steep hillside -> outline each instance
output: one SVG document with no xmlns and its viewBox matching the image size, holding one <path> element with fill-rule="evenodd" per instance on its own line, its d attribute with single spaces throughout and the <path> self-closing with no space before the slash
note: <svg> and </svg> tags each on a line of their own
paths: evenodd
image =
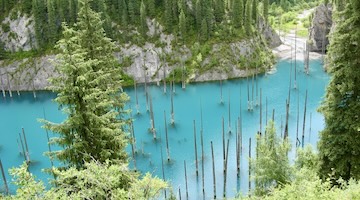
<svg viewBox="0 0 360 200">
<path fill-rule="evenodd" d="M 280 39 L 263 17 L 265 10 L 262 2 L 248 0 L 236 2 L 228 1 L 213 1 L 210 5 L 206 0 L 188 1 L 158 1 L 121 1 L 93 1 L 93 7 L 98 11 L 103 13 L 104 27 L 108 35 L 115 41 L 120 50 L 115 54 L 125 74 L 125 84 L 132 84 L 132 80 L 139 82 L 150 81 L 157 82 L 165 77 L 181 81 L 184 73 L 185 81 L 206 81 L 242 77 L 254 72 L 263 72 L 273 64 L 275 59 L 269 47 L 274 47 L 281 44 Z M 4 57 L 0 64 L 1 87 L 5 90 L 42 90 L 48 86 L 47 78 L 55 75 L 53 64 L 49 59 L 56 53 L 52 48 L 61 35 L 61 22 L 65 22 L 71 27 L 76 21 L 77 1 L 55 1 L 33 0 L 31 5 L 13 4 L 2 7 L 3 12 L 0 30 L 0 57 Z M 8 0 L 2 0 L 2 5 Z"/>
</svg>

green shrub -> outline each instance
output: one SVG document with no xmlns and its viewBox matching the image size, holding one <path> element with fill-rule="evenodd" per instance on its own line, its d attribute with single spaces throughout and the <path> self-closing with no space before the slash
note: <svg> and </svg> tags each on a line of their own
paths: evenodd
<svg viewBox="0 0 360 200">
<path fill-rule="evenodd" d="M 285 23 L 291 22 L 295 20 L 296 20 L 297 16 L 298 15 L 294 12 L 288 12 L 282 15 L 282 22 Z"/>
<path fill-rule="evenodd" d="M 310 27 L 310 23 L 309 19 L 305 18 L 304 18 L 301 20 L 303 25 L 305 28 L 309 28 Z"/>
<path fill-rule="evenodd" d="M 18 14 L 16 10 L 12 11 L 14 12 L 11 12 L 10 16 L 10 20 L 12 20 L 12 21 L 17 19 L 18 18 Z"/>
<path fill-rule="evenodd" d="M 8 33 L 10 30 L 10 23 L 8 22 L 6 23 L 2 23 L 2 26 L 1 27 L 4 33 Z"/>
<path fill-rule="evenodd" d="M 18 38 L 17 37 L 17 34 L 16 33 L 11 31 L 9 34 L 9 38 L 14 39 Z"/>
</svg>

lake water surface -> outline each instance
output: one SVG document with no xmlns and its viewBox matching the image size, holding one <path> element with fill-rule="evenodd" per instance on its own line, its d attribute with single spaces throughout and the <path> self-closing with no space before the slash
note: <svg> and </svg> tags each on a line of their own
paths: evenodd
<svg viewBox="0 0 360 200">
<path fill-rule="evenodd" d="M 253 111 L 248 111 L 247 98 L 248 80 L 244 79 L 223 81 L 221 86 L 219 82 L 212 82 L 192 84 L 187 84 L 186 89 L 182 89 L 180 85 L 176 85 L 174 97 L 174 113 L 175 125 L 170 125 L 171 97 L 168 84 L 164 95 L 162 83 L 158 87 L 155 83 L 147 88 L 152 98 L 157 139 L 153 140 L 153 134 L 148 130 L 151 126 L 150 115 L 147 110 L 144 86 L 139 84 L 137 88 L 140 115 L 136 111 L 135 92 L 133 88 L 124 88 L 131 98 L 128 106 L 133 109 L 132 115 L 134 119 L 134 132 L 136 139 L 136 168 L 142 172 L 149 172 L 163 179 L 162 166 L 163 161 L 165 179 L 170 182 L 178 198 L 180 187 L 182 198 L 186 198 L 184 163 L 186 161 L 188 184 L 189 199 L 203 199 L 202 186 L 202 171 L 200 129 L 201 131 L 201 112 L 203 132 L 205 199 L 213 198 L 213 178 L 211 148 L 211 141 L 213 142 L 215 162 L 216 187 L 217 197 L 222 197 L 224 184 L 223 161 L 222 122 L 224 117 L 225 131 L 225 140 L 229 140 L 227 181 L 226 186 L 226 197 L 233 197 L 240 192 L 245 194 L 248 190 L 248 164 L 249 138 L 252 138 L 252 155 L 255 156 L 255 137 L 260 128 L 260 107 L 254 104 Z M 50 160 L 43 154 L 48 150 L 46 133 L 37 119 L 46 117 L 49 121 L 60 122 L 66 117 L 52 100 L 56 95 L 49 92 L 38 92 L 35 100 L 32 93 L 23 93 L 19 96 L 13 94 L 13 98 L 0 99 L 0 157 L 5 168 L 7 181 L 12 182 L 7 170 L 12 167 L 19 166 L 24 160 L 18 140 L 23 127 L 26 133 L 30 156 L 32 162 L 30 169 L 39 179 L 46 181 L 51 177 L 41 170 L 50 167 Z M 320 61 L 312 61 L 309 75 L 303 74 L 303 64 L 298 62 L 297 79 L 297 89 L 293 89 L 294 85 L 294 69 L 292 73 L 291 94 L 289 123 L 289 137 L 294 149 L 296 140 L 298 100 L 299 100 L 299 125 L 298 131 L 300 142 L 303 129 L 304 107 L 306 90 L 308 94 L 305 131 L 305 143 L 309 143 L 315 146 L 318 138 L 318 133 L 324 126 L 323 116 L 316 111 L 324 95 L 326 87 L 329 81 L 329 76 L 324 72 Z M 260 89 L 262 94 L 262 132 L 264 132 L 266 120 L 272 119 L 272 110 L 275 109 L 275 119 L 278 135 L 284 133 L 286 110 L 285 106 L 289 88 L 290 63 L 280 60 L 277 65 L 277 72 L 271 75 L 264 75 L 258 76 L 257 85 L 254 81 L 254 102 L 260 102 Z M 242 118 L 242 148 L 240 178 L 237 177 L 236 162 L 236 121 L 241 114 Z M 196 135 L 199 172 L 197 177 L 196 170 L 193 120 L 196 125 Z M 166 114 L 170 162 L 167 159 L 164 118 L 164 110 Z M 252 82 L 249 78 L 250 98 L 252 100 Z M 294 150 L 290 153 L 290 159 L 294 158 Z M 134 162 L 130 160 L 130 167 L 134 168 Z M 5 186 L 1 180 L 0 191 Z M 131 158 L 131 148 L 129 144 L 128 151 Z M 15 188 L 12 184 L 10 191 L 14 192 Z M 221 90 L 223 103 L 221 103 Z"/>
</svg>

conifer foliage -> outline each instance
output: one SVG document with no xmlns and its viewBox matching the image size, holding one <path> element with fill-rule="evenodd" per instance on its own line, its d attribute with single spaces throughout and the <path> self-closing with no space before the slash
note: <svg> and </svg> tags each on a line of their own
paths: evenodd
<svg viewBox="0 0 360 200">
<path fill-rule="evenodd" d="M 269 6 L 269 0 L 263 0 L 263 16 L 266 23 L 268 23 Z"/>
<path fill-rule="evenodd" d="M 251 168 L 254 172 L 255 188 L 255 195 L 261 196 L 265 194 L 275 187 L 279 187 L 291 181 L 291 168 L 288 159 L 288 154 L 291 148 L 289 141 L 286 139 L 284 140 L 278 136 L 277 136 L 274 122 L 270 120 L 266 128 L 266 134 L 263 136 L 258 135 L 257 137 L 256 158 L 251 160 Z"/>
<path fill-rule="evenodd" d="M 91 0 L 79 0 L 80 9 L 78 16 L 78 22 L 74 28 L 70 28 L 64 24 L 63 38 L 58 42 L 57 47 L 60 52 L 57 57 L 57 70 L 62 75 L 51 80 L 52 85 L 51 89 L 59 95 L 55 100 L 58 104 L 68 116 L 66 120 L 60 124 L 44 121 L 45 128 L 59 134 L 59 138 L 52 138 L 52 142 L 64 148 L 63 149 L 53 153 L 56 158 L 71 165 L 81 168 L 85 162 L 95 160 L 102 163 L 108 160 L 115 163 L 120 162 L 125 163 L 127 158 L 125 150 L 128 121 L 123 118 L 128 114 L 124 107 L 128 98 L 127 94 L 122 92 L 121 83 L 121 69 L 113 55 L 115 47 L 113 42 L 106 37 L 99 14 L 93 11 L 90 7 Z"/>
<path fill-rule="evenodd" d="M 351 0 L 342 12 L 338 13 L 336 28 L 330 39 L 330 45 L 328 51 L 328 69 L 333 76 L 327 89 L 325 100 L 322 104 L 320 111 L 324 114 L 326 126 L 320 135 L 319 149 L 320 157 L 320 172 L 323 178 L 327 178 L 329 174 L 333 174 L 337 178 L 342 177 L 345 181 L 351 178 L 360 179 L 360 97 L 360 60 L 358 56 L 360 53 L 360 4 L 358 0 Z"/>
</svg>

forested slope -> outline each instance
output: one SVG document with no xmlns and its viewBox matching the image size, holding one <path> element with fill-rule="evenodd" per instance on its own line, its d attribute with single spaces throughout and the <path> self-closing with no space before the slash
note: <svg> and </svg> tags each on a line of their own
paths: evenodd
<svg viewBox="0 0 360 200">
<path fill-rule="evenodd" d="M 255 72 L 265 72 L 275 61 L 269 47 L 277 46 L 282 42 L 271 27 L 284 22 L 293 24 L 293 19 L 286 13 L 316 5 L 317 1 L 249 0 L 145 0 L 98 0 L 91 2 L 91 7 L 101 14 L 106 35 L 115 40 L 118 47 L 116 55 L 120 66 L 128 76 L 126 83 L 131 84 L 134 78 L 138 82 L 143 82 L 146 75 L 150 81 L 158 81 L 166 77 L 174 77 L 176 81 L 181 81 L 182 73 L 187 81 L 200 81 L 224 79 L 242 77 Z M 47 78 L 55 75 L 49 59 L 57 52 L 53 47 L 61 36 L 61 25 L 63 21 L 71 27 L 77 20 L 78 4 L 77 0 L 43 0 L 21 1 L 0 0 L 0 20 L 2 21 L 0 29 L 0 55 L 5 61 L 1 62 L 0 74 L 3 79 L 5 89 L 20 90 L 44 89 L 48 85 Z"/>
</svg>

